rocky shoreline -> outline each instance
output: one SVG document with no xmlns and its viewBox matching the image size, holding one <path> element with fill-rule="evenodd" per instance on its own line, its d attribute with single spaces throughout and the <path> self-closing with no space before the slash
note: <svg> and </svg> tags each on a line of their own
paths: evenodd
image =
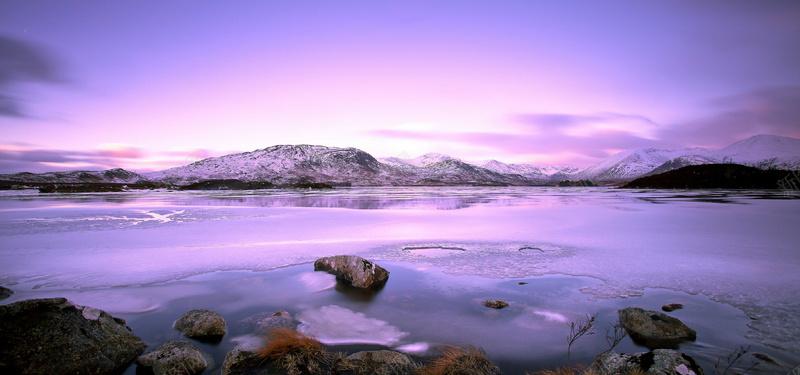
<svg viewBox="0 0 800 375">
<path fill-rule="evenodd" d="M 0 307 L 0 373 L 34 374 L 39 373 L 63 374 L 76 373 L 102 374 L 119 372 L 135 361 L 138 373 L 171 374 L 198 374 L 214 366 L 210 356 L 191 342 L 219 342 L 228 332 L 227 324 L 221 315 L 209 310 L 191 310 L 182 315 L 172 326 L 187 339 L 170 341 L 145 354 L 146 345 L 122 320 L 92 307 L 79 306 L 63 298 L 20 301 Z M 431 357 L 418 357 L 394 350 L 371 350 L 348 354 L 327 352 L 322 344 L 298 330 L 299 321 L 284 311 L 264 311 L 237 322 L 236 327 L 263 339 L 262 345 L 240 345 L 228 352 L 220 369 L 220 374 L 275 373 L 302 374 L 442 374 L 446 373 L 493 374 L 501 372 L 481 349 L 473 347 L 441 346 L 436 348 L 441 354 Z M 626 354 L 609 351 L 599 355 L 589 368 L 575 373 L 590 371 L 599 374 L 630 373 L 634 371 L 650 374 L 703 374 L 702 370 L 691 357 L 673 350 L 682 342 L 695 340 L 696 333 L 677 319 L 663 313 L 635 308 L 619 309 L 620 324 L 633 339 L 643 343 L 651 351 L 640 353 Z M 339 282 L 354 288 L 375 288 L 387 283 L 389 272 L 376 264 L 356 256 L 338 256 L 318 259 L 314 268 L 334 274 Z M 496 309 L 509 303 L 498 300 L 487 300 L 482 303 L 486 309 Z M 676 306 L 664 305 L 665 311 Z"/>
</svg>

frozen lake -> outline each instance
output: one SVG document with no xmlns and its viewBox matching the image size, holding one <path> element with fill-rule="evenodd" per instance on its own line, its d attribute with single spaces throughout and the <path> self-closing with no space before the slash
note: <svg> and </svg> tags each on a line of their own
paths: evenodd
<svg viewBox="0 0 800 375">
<path fill-rule="evenodd" d="M 681 302 L 687 307 L 672 314 L 698 331 L 698 342 L 681 345 L 681 350 L 699 359 L 707 372 L 713 370 L 713 362 L 745 344 L 780 361 L 788 373 L 800 362 L 800 199 L 777 192 L 745 191 L 652 191 L 605 188 L 353 188 L 322 191 L 273 190 L 232 192 L 149 192 L 43 195 L 33 191 L 0 191 L 0 284 L 16 292 L 1 304 L 32 298 L 63 296 L 127 319 L 131 328 L 153 346 L 178 337 L 170 323 L 189 308 L 208 308 L 222 313 L 231 326 L 249 314 L 280 309 L 302 317 L 313 334 L 345 350 L 355 344 L 422 350 L 429 344 L 471 344 L 481 346 L 510 374 L 565 363 L 567 323 L 583 315 L 598 313 L 602 324 L 613 322 L 617 308 L 633 306 L 655 309 L 666 303 Z M 350 253 L 374 260 L 392 272 L 386 287 L 374 296 L 355 296 L 333 288 L 333 280 L 312 272 L 315 258 Z M 338 343 L 330 332 L 346 321 L 356 319 L 375 324 L 374 334 Z M 573 347 L 573 359 L 587 363 L 605 346 L 602 325 L 598 332 Z M 204 347 L 220 364 L 226 350 L 247 337 L 233 329 L 220 345 Z M 481 299 L 507 299 L 512 307 L 492 312 L 478 305 Z M 626 340 L 618 351 L 645 351 Z M 763 373 L 784 370 L 764 364 Z"/>
</svg>

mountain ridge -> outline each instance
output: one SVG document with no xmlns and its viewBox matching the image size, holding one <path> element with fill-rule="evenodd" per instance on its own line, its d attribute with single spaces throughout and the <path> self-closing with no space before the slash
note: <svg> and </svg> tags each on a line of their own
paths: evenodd
<svg viewBox="0 0 800 375">
<path fill-rule="evenodd" d="M 800 139 L 770 135 L 757 135 L 716 150 L 697 148 L 669 149 L 643 148 L 628 150 L 615 154 L 592 166 L 582 169 L 566 166 L 537 166 L 530 164 L 508 164 L 495 160 L 472 164 L 451 156 L 437 153 L 429 153 L 416 158 L 376 158 L 364 151 L 351 147 L 346 148 L 304 144 L 298 145 L 277 145 L 257 150 L 203 159 L 187 165 L 141 174 L 118 168 L 105 171 L 77 171 L 0 175 L 0 180 L 7 181 L 39 183 L 156 183 L 169 185 L 184 186 L 207 180 L 240 180 L 244 182 L 267 182 L 280 186 L 313 183 L 322 183 L 334 186 L 497 185 L 553 185 L 561 180 L 589 180 L 602 183 L 619 184 L 640 177 L 669 171 L 690 165 L 710 164 L 731 162 L 763 168 L 800 169 Z"/>
</svg>

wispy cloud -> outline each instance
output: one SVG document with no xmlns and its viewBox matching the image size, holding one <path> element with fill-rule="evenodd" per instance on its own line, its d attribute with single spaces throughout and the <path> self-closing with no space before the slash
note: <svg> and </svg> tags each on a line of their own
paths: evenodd
<svg viewBox="0 0 800 375">
<path fill-rule="evenodd" d="M 664 128 L 659 134 L 660 138 L 668 142 L 676 144 L 688 144 L 702 146 L 724 146 L 753 135 L 762 134 L 773 134 L 800 138 L 800 86 L 783 86 L 766 88 L 746 93 L 718 98 L 710 102 L 709 106 L 715 113 L 709 116 L 692 120 Z"/>
<path fill-rule="evenodd" d="M 65 82 L 63 68 L 58 60 L 43 48 L 25 41 L 11 38 L 0 35 L 0 116 L 13 117 L 29 117 L 23 106 L 25 99 L 14 94 L 20 84 L 27 83 L 38 83 L 57 84 Z"/>
<path fill-rule="evenodd" d="M 83 151 L 69 150 L 47 149 L 15 145 L 0 145 L 0 174 L 23 172 L 31 172 L 35 173 L 81 169 L 88 170 L 101 170 L 115 168 L 122 168 L 139 171 L 159 170 L 187 164 L 211 156 L 220 155 L 220 152 L 204 149 L 174 150 L 159 152 L 149 151 L 141 147 L 119 144 L 101 145 L 93 149 Z"/>
<path fill-rule="evenodd" d="M 708 103 L 712 115 L 676 124 L 660 124 L 644 115 L 607 112 L 587 114 L 551 113 L 528 113 L 511 115 L 511 121 L 522 126 L 521 131 L 515 133 L 501 132 L 450 132 L 414 130 L 376 130 L 369 133 L 376 136 L 437 142 L 460 143 L 466 148 L 475 147 L 492 149 L 499 155 L 575 155 L 574 159 L 559 161 L 585 164 L 599 161 L 617 151 L 645 147 L 723 147 L 745 138 L 759 134 L 771 134 L 795 137 L 800 136 L 800 87 L 771 87 L 747 93 L 718 98 Z"/>
</svg>

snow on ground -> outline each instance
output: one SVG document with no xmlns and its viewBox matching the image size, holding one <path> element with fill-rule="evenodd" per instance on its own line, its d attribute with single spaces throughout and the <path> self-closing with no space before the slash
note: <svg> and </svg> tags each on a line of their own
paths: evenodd
<svg viewBox="0 0 800 375">
<path fill-rule="evenodd" d="M 581 289 L 587 299 L 640 295 L 645 288 L 666 288 L 695 294 L 700 293 L 743 310 L 751 319 L 749 337 L 763 343 L 800 354 L 800 255 L 796 252 L 800 237 L 800 199 L 764 199 L 761 193 L 627 191 L 601 188 L 554 189 L 550 188 L 375 188 L 329 192 L 193 193 L 69 194 L 53 196 L 3 193 L 0 197 L 0 285 L 23 291 L 74 288 L 100 288 L 149 284 L 222 270 L 267 270 L 337 254 L 358 254 L 377 260 L 396 260 L 424 267 L 438 267 L 451 274 L 476 275 L 494 279 L 552 274 L 567 274 L 599 278 L 602 283 Z M 119 311 L 152 309 L 157 302 L 139 295 L 120 304 Z M 308 278 L 309 288 L 329 289 L 329 281 Z M 540 319 L 559 319 L 558 312 L 540 311 Z M 433 249 L 460 248 L 464 251 L 408 251 L 427 247 Z M 86 298 L 103 299 L 99 292 Z M 771 198 L 784 198 L 778 192 Z"/>
</svg>

